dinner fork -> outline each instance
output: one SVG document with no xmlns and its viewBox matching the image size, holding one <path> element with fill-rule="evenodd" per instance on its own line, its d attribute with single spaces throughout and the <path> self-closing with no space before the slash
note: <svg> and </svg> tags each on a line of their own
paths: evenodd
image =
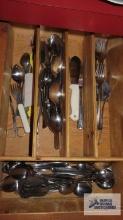
<svg viewBox="0 0 123 220">
<path fill-rule="evenodd" d="M 26 133 L 30 133 L 30 127 L 27 117 L 24 107 L 23 102 L 23 85 L 17 83 L 13 83 L 15 84 L 11 85 L 11 93 L 15 100 L 17 104 L 18 109 L 22 122 L 24 129 Z"/>
<path fill-rule="evenodd" d="M 96 60 L 96 74 L 97 90 L 97 128 L 98 130 L 102 130 L 103 128 L 103 116 L 105 103 L 109 95 L 108 93 L 105 98 L 104 96 L 103 98 L 103 84 L 104 84 L 106 80 L 105 79 L 105 61 L 106 55 L 107 43 L 107 39 L 105 38 L 98 38 L 96 42 L 96 54 L 95 52 Z"/>
</svg>

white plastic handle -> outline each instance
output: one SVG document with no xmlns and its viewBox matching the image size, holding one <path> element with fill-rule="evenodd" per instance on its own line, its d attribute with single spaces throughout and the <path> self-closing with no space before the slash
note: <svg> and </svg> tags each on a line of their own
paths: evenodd
<svg viewBox="0 0 123 220">
<path fill-rule="evenodd" d="M 71 84 L 70 87 L 71 91 L 72 89 L 71 94 L 71 113 L 70 117 L 73 121 L 77 121 L 79 117 L 79 85 L 77 84 Z"/>
<path fill-rule="evenodd" d="M 18 108 L 19 112 L 23 125 L 24 129 L 26 133 L 30 133 L 30 127 L 27 117 L 24 107 L 24 105 L 22 104 L 18 104 Z"/>
</svg>

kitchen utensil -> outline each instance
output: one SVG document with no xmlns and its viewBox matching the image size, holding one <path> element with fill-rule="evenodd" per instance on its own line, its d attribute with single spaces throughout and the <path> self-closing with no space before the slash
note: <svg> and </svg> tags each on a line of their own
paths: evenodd
<svg viewBox="0 0 123 220">
<path fill-rule="evenodd" d="M 75 167 L 55 167 L 57 168 L 53 168 L 52 170 L 55 176 L 60 177 L 60 176 L 63 177 L 63 176 L 68 177 L 72 177 L 84 179 L 89 179 L 89 178 L 91 179 L 93 177 L 94 173 L 94 171 L 86 169 L 80 170 Z"/>
<path fill-rule="evenodd" d="M 74 56 L 70 59 L 69 63 L 69 67 L 70 75 L 71 84 L 78 84 L 79 77 L 81 68 L 81 61 L 79 57 L 78 56 Z"/>
<path fill-rule="evenodd" d="M 64 195 L 66 195 L 73 192 L 73 185 L 72 181 L 71 181 L 67 179 L 68 180 L 61 179 L 60 183 L 58 187 L 59 192 Z"/>
<path fill-rule="evenodd" d="M 25 74 L 23 68 L 22 69 L 19 65 L 15 64 L 12 68 L 12 73 L 11 71 L 12 79 L 18 83 L 23 83 L 24 82 L 24 78 Z"/>
<path fill-rule="evenodd" d="M 60 145 L 59 132 L 63 131 L 62 130 L 62 127 L 63 121 L 61 113 L 59 106 L 55 105 L 52 107 L 51 106 L 50 113 L 48 120 L 48 126 L 50 130 L 54 133 L 54 145 L 55 149 L 59 149 Z"/>
<path fill-rule="evenodd" d="M 13 178 L 10 176 L 6 176 L 0 183 L 0 189 L 6 192 L 13 192 L 17 190 L 18 186 L 18 181 Z"/>
<path fill-rule="evenodd" d="M 51 162 L 39 162 L 32 164 L 29 165 L 35 170 L 47 169 L 51 169 L 51 170 L 56 167 L 66 167 L 68 164 L 68 162 L 64 162 L 55 161 Z"/>
<path fill-rule="evenodd" d="M 62 56 L 63 50 L 63 42 L 61 38 L 56 34 L 52 34 L 48 39 L 47 42 L 49 50 L 51 54 L 51 61 L 53 57 L 56 56 Z"/>
<path fill-rule="evenodd" d="M 48 120 L 48 125 L 51 130 L 53 133 L 56 132 L 60 132 L 62 129 L 62 118 L 60 110 L 58 106 L 55 105 L 51 107 L 50 112 L 50 118 Z"/>
<path fill-rule="evenodd" d="M 75 185 L 73 190 L 74 194 L 80 197 L 83 197 L 85 193 L 91 193 L 92 191 L 92 186 L 90 182 L 82 181 L 84 182 L 77 182 Z"/>
<path fill-rule="evenodd" d="M 99 187 L 103 189 L 109 189 L 113 188 L 113 187 L 115 183 L 114 178 L 108 179 L 107 177 L 106 179 L 102 179 L 98 180 L 95 181 L 98 187 Z"/>
<path fill-rule="evenodd" d="M 39 89 L 43 88 L 45 86 L 49 86 L 50 83 L 51 85 L 51 81 L 52 82 L 54 78 L 51 72 L 50 66 L 49 66 L 45 68 L 41 71 L 41 72 L 39 76 Z"/>
<path fill-rule="evenodd" d="M 111 168 L 108 167 L 108 168 L 103 169 L 96 172 L 95 175 L 95 182 L 99 187 L 104 189 L 108 189 L 112 188 L 115 182 L 113 173 Z"/>
<path fill-rule="evenodd" d="M 63 96 L 63 92 L 60 82 L 58 80 L 54 80 L 54 81 L 49 88 L 49 98 L 54 104 L 58 104 L 60 102 L 60 98 L 64 97 Z"/>
<path fill-rule="evenodd" d="M 23 125 L 24 129 L 26 133 L 30 133 L 30 127 L 27 117 L 23 104 L 23 86 L 20 84 L 15 84 L 11 85 L 11 93 L 14 98 L 15 99 L 17 103 L 18 109 Z"/>
<path fill-rule="evenodd" d="M 103 103 L 102 102 L 103 95 L 102 90 L 102 86 L 105 80 L 105 60 L 106 56 L 107 42 L 108 42 L 106 38 L 98 38 L 96 42 L 96 50 L 95 54 L 96 58 L 96 74 L 97 90 L 97 128 L 98 130 L 102 130 L 103 128 L 103 115 L 105 103 L 107 100 L 108 96 L 107 95 Z"/>
<path fill-rule="evenodd" d="M 20 60 L 20 64 L 21 64 L 23 68 L 25 73 L 31 73 L 32 71 L 32 67 L 30 63 L 30 54 L 29 53 L 25 53 L 21 56 Z"/>
<path fill-rule="evenodd" d="M 54 57 L 52 60 L 51 64 L 51 68 L 52 74 L 56 77 L 58 76 L 56 75 L 63 71 L 65 67 L 64 68 L 63 61 L 61 58 L 62 57 L 56 56 L 58 57 Z"/>
<path fill-rule="evenodd" d="M 77 127 L 78 129 L 82 129 L 83 127 L 83 117 L 82 100 L 82 96 L 83 78 L 81 72 L 81 61 L 79 57 L 75 56 L 73 56 L 70 60 L 69 67 L 70 71 L 70 75 L 71 83 L 70 88 L 72 92 L 71 93 L 71 113 L 70 118 L 75 121 L 77 121 Z"/>
<path fill-rule="evenodd" d="M 79 129 L 83 129 L 84 125 L 84 122 L 83 119 L 84 121 L 83 116 L 83 104 L 82 100 L 83 100 L 82 96 L 83 88 L 83 78 L 82 73 L 80 73 L 78 82 L 79 86 L 79 115 L 77 123 L 77 128 Z"/>
<path fill-rule="evenodd" d="M 47 194 L 49 190 L 48 186 L 48 182 L 47 181 L 44 177 L 38 176 L 30 176 L 25 179 L 23 179 L 19 182 L 18 191 L 18 192 L 22 198 L 27 198 L 32 196 L 35 197 L 43 196 Z"/>
<path fill-rule="evenodd" d="M 6 162 L 2 164 L 2 172 L 9 174 L 10 170 L 16 168 L 18 166 L 23 166 L 26 164 L 24 162 L 16 161 L 8 161 L 10 162 Z"/>
<path fill-rule="evenodd" d="M 29 176 L 33 175 L 34 171 L 33 173 L 33 169 L 30 168 L 32 167 L 27 166 L 23 167 L 19 166 L 15 168 L 10 170 L 9 175 L 18 180 L 24 179 Z"/>
<path fill-rule="evenodd" d="M 11 96 L 9 96 L 10 104 L 11 111 L 12 115 L 13 123 L 13 128 L 12 128 L 14 132 L 15 136 L 16 135 L 18 134 L 17 129 L 18 131 L 17 127 L 16 118 L 16 112 L 15 112 L 12 100 Z M 8 128 L 7 131 L 7 136 L 9 136 L 8 132 Z"/>
</svg>

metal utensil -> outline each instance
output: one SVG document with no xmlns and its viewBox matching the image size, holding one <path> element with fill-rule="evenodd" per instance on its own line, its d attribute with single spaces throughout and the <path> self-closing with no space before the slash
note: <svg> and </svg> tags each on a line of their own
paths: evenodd
<svg viewBox="0 0 123 220">
<path fill-rule="evenodd" d="M 23 102 L 23 85 L 19 84 L 14 84 L 12 85 L 11 86 L 11 93 L 14 98 L 15 99 L 17 103 L 18 109 L 23 125 L 24 129 L 26 133 L 30 133 L 30 127 L 27 117 L 24 107 Z"/>
<path fill-rule="evenodd" d="M 2 172 L 5 173 L 9 174 L 10 170 L 16 168 L 18 166 L 23 166 L 26 164 L 24 162 L 16 161 L 8 161 L 10 162 L 6 162 L 2 164 Z"/>
<path fill-rule="evenodd" d="M 49 88 L 49 99 L 55 104 L 59 104 L 60 100 L 63 96 L 63 93 L 61 85 L 59 81 L 58 80 L 54 80 L 54 81 Z"/>
<path fill-rule="evenodd" d="M 60 112 L 59 106 L 55 105 L 51 105 L 53 106 L 51 107 L 48 121 L 48 126 L 53 133 L 56 132 L 60 132 L 62 129 L 62 119 L 61 110 Z"/>
<path fill-rule="evenodd" d="M 102 188 L 103 189 L 109 189 L 113 188 L 113 187 L 115 183 L 114 178 L 108 179 L 107 177 L 106 179 L 102 179 L 95 181 L 98 187 Z"/>
<path fill-rule="evenodd" d="M 115 183 L 114 176 L 111 168 L 109 168 L 111 167 L 107 168 L 97 171 L 95 175 L 95 182 L 100 188 L 105 189 L 109 189 L 113 187 Z"/>
<path fill-rule="evenodd" d="M 77 182 L 75 185 L 74 189 L 73 190 L 74 194 L 80 197 L 83 197 L 85 193 L 91 193 L 92 191 L 92 186 L 90 182 L 82 181 L 84 182 Z"/>
<path fill-rule="evenodd" d="M 17 190 L 18 188 L 18 181 L 13 178 L 10 176 L 6 176 L 0 183 L 0 189 L 6 192 L 13 192 Z"/>
<path fill-rule="evenodd" d="M 24 78 L 25 74 L 23 68 L 22 69 L 19 65 L 15 64 L 12 68 L 12 73 L 11 71 L 12 79 L 18 83 L 23 83 L 24 82 Z"/>
<path fill-rule="evenodd" d="M 61 38 L 56 34 L 52 34 L 48 39 L 47 42 L 49 50 L 51 54 L 51 61 L 53 57 L 56 56 L 62 56 L 63 50 L 63 42 Z"/>
<path fill-rule="evenodd" d="M 43 196 L 47 194 L 49 190 L 48 186 L 48 182 L 47 181 L 44 177 L 38 176 L 31 176 L 27 177 L 27 178 L 20 181 L 19 184 L 18 188 L 18 192 L 22 198 L 35 197 Z"/>
<path fill-rule="evenodd" d="M 30 63 L 30 54 L 29 53 L 25 53 L 21 56 L 20 60 L 20 64 L 21 64 L 23 68 L 25 73 L 29 73 L 32 72 L 32 67 Z"/>
<path fill-rule="evenodd" d="M 51 170 L 56 167 L 66 167 L 68 164 L 68 162 L 64 162 L 55 161 L 51 162 L 39 162 L 32 164 L 29 165 L 35 170 L 47 169 L 51 169 Z"/>
<path fill-rule="evenodd" d="M 79 129 L 83 129 L 84 125 L 83 112 L 84 114 L 83 109 L 83 104 L 82 100 L 83 100 L 82 94 L 83 90 L 83 77 L 82 73 L 80 73 L 78 82 L 79 86 L 79 117 L 77 123 L 77 128 Z"/>
<path fill-rule="evenodd" d="M 32 167 L 27 166 L 23 167 L 19 166 L 15 168 L 10 170 L 9 175 L 13 177 L 14 179 L 19 180 L 27 178 L 29 176 L 33 175 L 34 173 L 33 169 L 30 168 Z"/>
<path fill-rule="evenodd" d="M 74 186 L 72 181 L 67 179 L 65 180 L 63 179 L 62 178 L 58 187 L 58 189 L 61 194 L 66 195 L 72 193 L 73 191 Z"/>
<path fill-rule="evenodd" d="M 96 42 L 96 49 L 95 53 L 96 59 L 96 74 L 97 90 L 97 128 L 98 130 L 102 130 L 103 128 L 103 115 L 105 103 L 107 100 L 108 96 L 108 94 L 104 100 L 103 104 L 102 102 L 103 98 L 103 90 L 102 86 L 105 80 L 105 60 L 106 56 L 107 42 L 108 42 L 106 38 L 98 38 Z"/>
<path fill-rule="evenodd" d="M 57 76 L 57 75 L 63 71 L 65 67 L 64 67 L 62 58 L 58 56 L 56 58 L 55 56 L 52 60 L 51 65 L 51 69 L 52 73 L 56 78 Z"/>
</svg>

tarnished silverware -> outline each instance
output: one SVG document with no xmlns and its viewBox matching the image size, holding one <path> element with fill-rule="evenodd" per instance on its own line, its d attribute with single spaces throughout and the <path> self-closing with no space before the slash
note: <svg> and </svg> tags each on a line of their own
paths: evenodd
<svg viewBox="0 0 123 220">
<path fill-rule="evenodd" d="M 107 80 L 106 82 L 105 71 L 105 60 L 106 56 L 107 42 L 108 42 L 106 38 L 98 38 L 96 42 L 96 49 L 95 53 L 96 59 L 96 74 L 97 92 L 97 128 L 98 130 L 102 130 L 103 128 L 103 119 L 104 107 L 106 102 L 109 97 L 110 91 L 110 89 L 109 88 L 107 93 L 106 95 L 105 88 L 105 84 L 109 85 L 108 84 Z"/>
</svg>

